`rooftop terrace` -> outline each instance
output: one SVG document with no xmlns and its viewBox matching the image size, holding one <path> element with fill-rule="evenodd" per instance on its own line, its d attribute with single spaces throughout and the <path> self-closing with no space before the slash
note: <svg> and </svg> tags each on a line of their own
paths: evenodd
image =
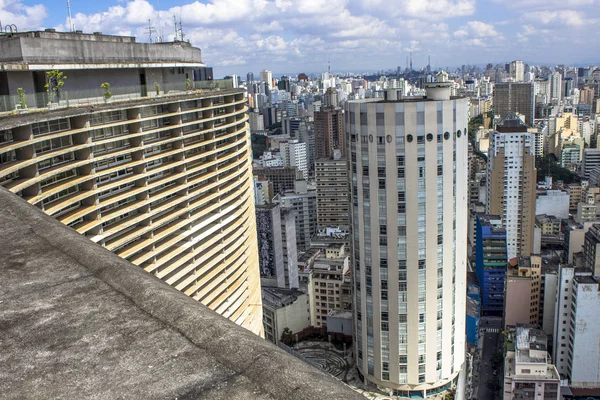
<svg viewBox="0 0 600 400">
<path fill-rule="evenodd" d="M 3 399 L 76 398 L 117 399 L 273 399 L 333 399 L 356 400 L 364 398 L 346 386 L 215 313 L 149 274 L 75 232 L 0 187 L 0 334 L 1 340 L 0 363 L 0 392 Z"/>
</svg>

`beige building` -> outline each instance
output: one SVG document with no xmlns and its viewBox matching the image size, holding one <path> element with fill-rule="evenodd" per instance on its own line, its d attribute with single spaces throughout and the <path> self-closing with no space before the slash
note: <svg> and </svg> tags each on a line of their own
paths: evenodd
<svg viewBox="0 0 600 400">
<path fill-rule="evenodd" d="M 348 303 L 348 299 L 347 292 L 349 288 L 351 279 L 349 260 L 349 254 L 346 253 L 345 246 L 338 246 L 332 245 L 326 249 L 325 255 L 318 256 L 313 263 L 311 272 L 309 275 L 309 294 L 311 295 L 310 310 L 311 325 L 315 327 L 321 327 L 326 326 L 328 313 L 333 310 L 351 309 L 351 303 Z"/>
<path fill-rule="evenodd" d="M 561 219 L 554 216 L 545 214 L 541 214 L 536 216 L 536 224 L 541 230 L 541 235 L 559 235 L 561 228 Z"/>
<path fill-rule="evenodd" d="M 528 255 L 533 252 L 535 217 L 536 185 L 536 173 L 534 149 L 535 145 L 534 136 L 527 132 L 527 128 L 519 119 L 507 118 L 502 124 L 497 126 L 497 131 L 491 134 L 491 140 L 488 163 L 487 192 L 487 213 L 502 216 L 504 228 L 507 232 L 507 255 L 508 259 L 522 255 Z"/>
<path fill-rule="evenodd" d="M 351 190 L 355 331 L 355 351 L 358 368 L 366 379 L 392 395 L 429 397 L 450 388 L 461 370 L 465 361 L 467 191 L 468 187 L 467 143 L 468 103 L 465 98 L 450 97 L 451 83 L 435 83 L 427 86 L 427 98 L 399 98 L 396 90 L 388 90 L 386 99 L 371 99 L 347 102 L 349 150 L 349 178 Z"/>
<path fill-rule="evenodd" d="M 348 172 L 346 159 L 338 157 L 334 158 L 320 159 L 316 161 L 316 180 L 317 202 L 317 224 L 319 228 L 334 227 L 338 227 L 343 231 L 348 231 L 349 227 L 349 209 L 348 182 L 347 178 Z M 340 156 L 339 152 L 335 153 Z"/>
<path fill-rule="evenodd" d="M 528 257 L 520 257 L 515 265 L 507 265 L 505 292 L 505 308 L 504 313 L 505 327 L 521 324 L 542 325 L 541 302 L 541 286 L 542 278 L 541 274 L 542 270 L 542 260 L 540 255 L 532 255 Z"/>
<path fill-rule="evenodd" d="M 303 292 L 295 289 L 288 289 L 263 287 L 262 292 L 263 312 L 264 338 L 278 345 L 281 340 L 283 332 L 287 328 L 295 335 L 310 326 L 309 299 L 309 294 Z"/>
<path fill-rule="evenodd" d="M 560 377 L 556 368 L 551 362 L 547 349 L 547 335 L 542 331 L 526 325 L 518 325 L 514 331 L 509 332 L 506 342 L 506 353 L 504 365 L 504 400 L 530 399 L 535 400 L 560 400 Z"/>
<path fill-rule="evenodd" d="M 164 68 L 160 51 L 169 51 L 171 44 L 136 44 L 134 38 L 123 38 L 117 43 L 114 36 L 65 34 L 30 36 L 23 44 L 51 48 L 61 41 L 76 54 L 84 54 L 84 49 L 93 57 L 94 49 L 115 52 L 105 54 L 107 61 L 129 52 L 145 57 L 146 64 L 138 64 L 139 59 L 124 59 L 116 64 L 94 65 L 83 58 L 65 87 L 73 88 L 68 100 L 75 103 L 77 92 L 74 83 L 86 68 L 96 68 L 93 79 L 121 79 L 132 76 L 129 87 L 110 87 L 114 94 L 112 102 L 102 102 L 102 96 L 85 100 L 99 103 L 92 106 L 66 107 L 62 100 L 54 106 L 56 110 L 0 117 L 0 181 L 2 186 L 66 225 L 231 320 L 262 336 L 262 314 L 247 107 L 243 90 L 185 90 L 184 74 L 178 75 L 184 90 L 155 93 L 137 85 L 141 74 L 167 77 L 185 70 L 173 60 L 173 68 Z M 182 59 L 192 59 L 199 63 L 200 50 L 186 54 L 187 43 L 175 46 Z M 26 63 L 19 68 L 36 68 L 40 66 Z"/>
</svg>

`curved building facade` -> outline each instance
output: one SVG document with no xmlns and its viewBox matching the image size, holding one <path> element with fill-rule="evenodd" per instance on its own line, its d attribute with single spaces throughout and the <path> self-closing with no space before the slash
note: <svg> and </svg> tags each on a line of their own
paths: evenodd
<svg viewBox="0 0 600 400">
<path fill-rule="evenodd" d="M 467 229 L 467 133 L 468 113 L 467 98 L 450 98 L 450 88 L 442 82 L 429 87 L 427 97 L 397 99 L 397 94 L 392 90 L 385 99 L 354 100 L 347 104 L 347 129 L 349 140 L 349 178 L 352 196 L 351 217 L 353 251 L 355 355 L 359 370 L 367 380 L 397 396 L 428 397 L 450 388 L 462 369 L 465 358 L 466 235 Z"/>
<path fill-rule="evenodd" d="M 246 99 L 242 90 L 220 90 L 125 101 L 91 107 L 82 107 L 8 116 L 0 119 L 0 184 L 63 223 L 247 329 L 262 335 L 262 314 Z"/>
</svg>

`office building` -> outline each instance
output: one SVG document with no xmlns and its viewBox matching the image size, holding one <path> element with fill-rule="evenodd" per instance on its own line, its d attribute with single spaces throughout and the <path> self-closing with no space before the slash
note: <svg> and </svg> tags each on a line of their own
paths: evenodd
<svg viewBox="0 0 600 400">
<path fill-rule="evenodd" d="M 504 318 L 505 327 L 521 324 L 542 325 L 542 321 L 541 306 L 542 302 L 541 293 L 542 271 L 542 260 L 540 255 L 533 255 L 511 260 L 506 270 L 506 283 Z"/>
<path fill-rule="evenodd" d="M 303 292 L 296 289 L 287 289 L 268 287 L 262 287 L 263 321 L 265 335 L 265 339 L 277 344 L 281 342 L 285 329 L 288 328 L 291 339 L 295 341 L 297 335 L 310 326 L 309 299 L 309 294 Z"/>
<path fill-rule="evenodd" d="M 349 216 L 348 177 L 347 163 L 346 159 L 340 157 L 340 152 L 336 151 L 336 157 L 317 160 L 316 165 L 317 216 L 317 224 L 319 228 L 334 227 L 338 227 L 344 231 L 348 231 L 349 227 Z"/>
<path fill-rule="evenodd" d="M 563 94 L 562 81 L 562 77 L 560 72 L 556 71 L 551 74 L 549 78 L 550 86 L 550 99 L 559 101 L 562 100 Z"/>
<path fill-rule="evenodd" d="M 600 168 L 600 149 L 587 148 L 583 150 L 583 156 L 581 164 L 581 175 L 583 179 L 590 179 L 591 175 L 593 171 Z"/>
<path fill-rule="evenodd" d="M 265 83 L 265 85 L 269 92 L 272 90 L 273 86 L 273 81 L 272 72 L 268 70 L 264 70 L 260 72 L 260 81 L 261 83 Z"/>
<path fill-rule="evenodd" d="M 200 50 L 184 42 L 147 44 L 135 42 L 135 38 L 50 31 L 18 33 L 0 37 L 0 69 L 20 71 L 0 74 L 10 88 L 17 85 L 41 100 L 46 94 L 44 87 L 48 65 L 59 65 L 68 77 L 49 111 L 5 116 L 0 119 L 0 180 L 2 186 L 66 225 L 224 316 L 258 334 L 262 334 L 262 313 L 259 277 L 247 109 L 243 90 L 231 89 L 198 91 L 186 89 L 186 76 L 191 77 L 193 69 L 201 67 Z M 108 101 L 99 88 L 102 81 L 111 83 L 112 98 Z M 71 107 L 78 102 L 96 103 L 92 106 Z M 18 51 L 22 58 L 11 58 Z M 46 99 L 36 106 L 45 106 Z"/>
<path fill-rule="evenodd" d="M 600 224 L 594 223 L 596 224 L 591 225 L 585 234 L 583 249 L 584 261 L 584 265 L 590 270 L 591 270 L 594 276 L 600 276 Z"/>
<path fill-rule="evenodd" d="M 258 180 L 263 181 L 268 181 L 273 186 L 272 195 L 282 194 L 286 191 L 294 189 L 295 181 L 300 178 L 298 169 L 294 167 L 278 167 L 274 168 L 258 167 L 253 167 L 253 174 L 258 177 Z M 270 202 L 273 199 L 269 199 Z"/>
<path fill-rule="evenodd" d="M 285 140 L 279 142 L 280 153 L 285 167 L 295 167 L 300 172 L 303 179 L 308 179 L 308 168 L 307 147 L 305 143 L 302 143 L 297 140 Z"/>
<path fill-rule="evenodd" d="M 397 90 L 386 91 L 386 98 L 349 101 L 346 106 L 349 144 L 349 180 L 351 188 L 351 222 L 352 226 L 355 330 L 355 351 L 358 369 L 365 379 L 396 396 L 429 397 L 450 388 L 461 370 L 465 361 L 467 189 L 468 182 L 467 151 L 468 101 L 464 98 L 450 97 L 451 83 L 429 83 L 426 97 L 399 98 Z"/>
<path fill-rule="evenodd" d="M 327 325 L 327 317 L 332 311 L 351 310 L 351 302 L 345 301 L 344 288 L 349 291 L 351 288 L 350 284 L 351 280 L 349 256 L 346 252 L 345 246 L 338 246 L 332 245 L 321 255 L 315 258 L 310 275 L 309 282 L 309 292 L 311 296 L 310 309 L 311 325 L 318 328 Z"/>
<path fill-rule="evenodd" d="M 346 138 L 344 124 L 344 119 L 343 110 L 330 107 L 326 107 L 314 113 L 315 160 L 332 157 L 335 149 L 340 150 L 342 158 L 346 156 Z"/>
<path fill-rule="evenodd" d="M 515 60 L 517 61 L 512 61 L 510 64 L 509 71 L 510 77 L 514 79 L 515 82 L 524 82 L 525 68 L 523 61 L 519 60 Z"/>
<path fill-rule="evenodd" d="M 264 286 L 284 288 L 299 288 L 298 275 L 296 239 L 294 213 L 290 210 L 282 209 L 280 205 L 275 203 L 256 206 L 256 212 L 259 262 L 261 281 Z"/>
<path fill-rule="evenodd" d="M 481 215 L 477 217 L 476 223 L 475 268 L 481 289 L 481 310 L 483 315 L 498 316 L 502 315 L 504 307 L 504 286 L 505 272 L 507 264 L 507 241 L 506 230 L 497 223 L 502 220 L 496 216 Z"/>
<path fill-rule="evenodd" d="M 295 215 L 297 251 L 301 252 L 306 251 L 310 246 L 311 238 L 317 231 L 317 195 L 314 187 L 309 188 L 305 180 L 296 180 L 294 190 L 284 192 L 279 198 L 280 204 L 284 207 L 293 211 Z"/>
<path fill-rule="evenodd" d="M 544 332 L 529 325 L 518 325 L 514 330 L 508 331 L 506 351 L 504 366 L 503 400 L 534 399 L 561 400 L 560 377 L 556 368 L 552 363 L 548 353 L 547 336 Z"/>
<path fill-rule="evenodd" d="M 562 265 L 559 270 L 559 283 L 557 287 L 557 299 L 554 339 L 554 361 L 562 378 L 568 380 L 572 387 L 598 387 L 600 383 L 600 348 L 598 344 L 600 340 L 600 315 L 598 311 L 600 300 L 599 282 L 593 275 L 592 269 L 584 268 L 575 268 L 570 265 Z"/>
<path fill-rule="evenodd" d="M 532 253 L 535 216 L 536 186 L 536 174 L 533 135 L 527 132 L 527 128 L 520 120 L 510 116 L 503 121 L 491 135 L 489 156 L 487 168 L 487 214 L 501 215 L 507 237 L 507 259 L 523 255 L 528 255 Z"/>
<path fill-rule="evenodd" d="M 495 85 L 493 95 L 494 113 L 504 119 L 510 113 L 516 113 L 524 115 L 527 126 L 533 126 L 535 111 L 534 100 L 535 98 L 533 92 L 535 86 L 531 83 L 499 83 Z"/>
</svg>

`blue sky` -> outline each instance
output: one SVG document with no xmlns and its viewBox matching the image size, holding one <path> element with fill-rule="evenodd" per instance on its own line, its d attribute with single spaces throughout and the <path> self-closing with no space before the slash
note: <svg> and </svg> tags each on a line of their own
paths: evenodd
<svg viewBox="0 0 600 400">
<path fill-rule="evenodd" d="M 204 62 L 214 67 L 216 76 L 236 73 L 243 76 L 250 71 L 256 73 L 265 68 L 278 73 L 318 72 L 325 70 L 330 58 L 333 71 L 362 71 L 404 67 L 408 52 L 413 53 L 413 65 L 417 68 L 425 65 L 430 54 L 433 67 L 458 66 L 462 64 L 498 63 L 518 59 L 534 64 L 600 64 L 600 0 L 197 0 L 107 0 L 101 1 L 71 0 L 75 28 L 87 32 L 99 31 L 109 34 L 137 35 L 139 41 L 147 41 L 148 18 L 156 29 L 161 27 L 166 41 L 173 38 L 173 14 L 182 20 L 184 32 L 192 44 L 202 49 Z M 66 0 L 0 0 L 0 22 L 18 25 L 19 30 L 32 30 L 50 27 L 68 31 Z"/>
</svg>

